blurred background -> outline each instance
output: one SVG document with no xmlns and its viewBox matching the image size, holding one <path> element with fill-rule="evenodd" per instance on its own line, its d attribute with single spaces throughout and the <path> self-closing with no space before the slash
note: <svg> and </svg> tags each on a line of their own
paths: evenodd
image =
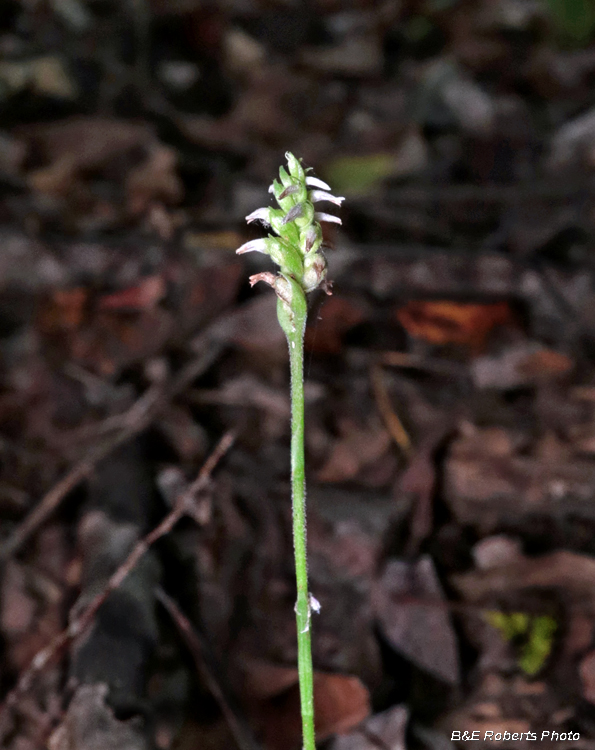
<svg viewBox="0 0 595 750">
<path fill-rule="evenodd" d="M 552 747 L 595 748 L 595 1 L 578 0 L 2 0 L 0 12 L 0 745 L 8 750 L 224 750 L 297 750 L 300 746 L 289 481 L 288 357 L 271 289 L 249 288 L 248 274 L 272 269 L 266 256 L 235 256 L 237 246 L 264 233 L 243 217 L 271 201 L 267 190 L 289 149 L 346 201 L 324 237 L 334 295 L 313 294 L 306 340 L 307 460 L 311 589 L 322 606 L 313 623 L 317 732 L 325 750 L 444 750 L 466 732 L 501 734 L 503 744 L 523 749 L 545 732 Z M 165 517 L 221 438 L 231 430 L 237 436 L 199 492 L 191 513 L 152 546 L 112 594 L 104 587 L 133 547 Z M 106 598 L 83 632 L 60 636 L 101 590 Z M 53 659 L 27 666 L 50 643 Z"/>
</svg>

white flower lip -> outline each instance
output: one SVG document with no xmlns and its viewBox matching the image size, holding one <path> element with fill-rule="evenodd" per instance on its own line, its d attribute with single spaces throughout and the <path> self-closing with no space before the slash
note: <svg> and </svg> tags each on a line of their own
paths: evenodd
<svg viewBox="0 0 595 750">
<path fill-rule="evenodd" d="M 340 206 L 345 199 L 344 197 L 338 197 L 331 195 L 331 194 L 321 190 L 312 190 L 310 193 L 310 199 L 312 202 L 327 201 L 334 203 L 336 205 Z"/>
<path fill-rule="evenodd" d="M 305 180 L 307 185 L 311 187 L 318 188 L 325 190 L 331 190 L 330 186 L 323 181 L 315 177 L 311 176 L 306 176 Z"/>
<path fill-rule="evenodd" d="M 323 222 L 335 223 L 341 225 L 343 224 L 340 218 L 336 216 L 322 212 L 314 212 L 314 218 L 316 221 Z"/>
<path fill-rule="evenodd" d="M 270 208 L 259 208 L 254 211 L 246 217 L 247 224 L 257 220 L 261 220 L 270 226 L 269 215 Z"/>
<path fill-rule="evenodd" d="M 262 238 L 258 239 L 251 240 L 245 243 L 239 248 L 236 250 L 236 254 L 242 254 L 250 252 L 260 252 L 266 254 L 268 254 L 267 240 Z"/>
</svg>

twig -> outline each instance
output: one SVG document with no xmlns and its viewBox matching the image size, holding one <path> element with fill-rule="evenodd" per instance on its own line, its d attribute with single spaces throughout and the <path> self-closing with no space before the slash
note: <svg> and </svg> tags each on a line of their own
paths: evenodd
<svg viewBox="0 0 595 750">
<path fill-rule="evenodd" d="M 200 635 L 176 603 L 162 588 L 158 587 L 155 593 L 156 597 L 166 609 L 180 632 L 185 643 L 193 658 L 198 672 L 216 701 L 240 750 L 259 750 L 260 747 L 253 736 L 252 731 L 245 721 L 233 710 L 218 679 L 214 670 L 205 657 L 205 646 Z"/>
<path fill-rule="evenodd" d="M 117 448 L 148 427 L 162 409 L 193 380 L 210 366 L 219 354 L 223 345 L 218 342 L 209 344 L 206 351 L 184 366 L 168 387 L 157 385 L 151 387 L 135 402 L 122 418 L 124 425 L 118 433 L 105 439 L 71 469 L 40 501 L 36 506 L 15 529 L 9 538 L 0 545 L 0 563 L 17 551 L 59 506 L 66 496 L 91 474 L 97 464 Z"/>
<path fill-rule="evenodd" d="M 411 441 L 400 419 L 392 407 L 390 399 L 383 377 L 382 369 L 379 365 L 375 364 L 370 367 L 370 376 L 374 394 L 380 414 L 391 436 L 405 455 L 408 454 L 411 448 Z"/>
<path fill-rule="evenodd" d="M 71 641 L 82 634 L 92 622 L 97 612 L 112 591 L 118 588 L 149 548 L 160 538 L 169 532 L 185 513 L 197 517 L 193 512 L 192 504 L 197 493 L 203 489 L 216 465 L 230 448 L 235 438 L 234 433 L 228 432 L 222 438 L 204 464 L 195 480 L 178 498 L 173 508 L 153 530 L 136 544 L 126 559 L 108 580 L 103 590 L 96 595 L 86 607 L 69 625 L 34 656 L 29 666 L 20 676 L 15 687 L 10 691 L 0 709 L 0 741 L 4 734 L 8 711 L 15 706 L 18 698 L 29 690 L 35 678 L 59 653 Z"/>
</svg>

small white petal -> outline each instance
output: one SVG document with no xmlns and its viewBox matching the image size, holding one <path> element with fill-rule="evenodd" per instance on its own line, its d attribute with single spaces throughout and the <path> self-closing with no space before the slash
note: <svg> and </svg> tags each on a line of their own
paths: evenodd
<svg viewBox="0 0 595 750">
<path fill-rule="evenodd" d="M 322 212 L 314 212 L 314 218 L 316 221 L 323 222 L 321 221 L 332 223 L 336 223 L 340 225 L 343 223 L 340 218 L 336 216 Z"/>
<path fill-rule="evenodd" d="M 274 194 L 274 184 L 271 184 L 268 189 L 268 193 L 270 194 Z"/>
<path fill-rule="evenodd" d="M 315 177 L 311 176 L 306 176 L 306 184 L 311 187 L 318 188 L 325 190 L 331 190 L 330 186 L 323 181 Z"/>
<path fill-rule="evenodd" d="M 268 255 L 268 248 L 266 239 L 260 239 L 256 239 L 249 241 L 236 250 L 236 254 L 242 254 L 255 251 L 256 252 L 260 252 Z"/>
<path fill-rule="evenodd" d="M 310 193 L 310 199 L 312 202 L 327 201 L 334 203 L 336 205 L 340 206 L 345 199 L 344 197 L 338 197 L 334 196 L 329 193 L 319 190 L 311 190 Z"/>
<path fill-rule="evenodd" d="M 270 208 L 260 208 L 250 213 L 246 218 L 247 224 L 257 220 L 261 220 L 265 222 L 270 225 L 269 216 Z"/>
</svg>

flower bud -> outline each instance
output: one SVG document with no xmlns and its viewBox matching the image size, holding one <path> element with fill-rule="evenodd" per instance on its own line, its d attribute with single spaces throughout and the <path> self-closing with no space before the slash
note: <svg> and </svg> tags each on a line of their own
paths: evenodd
<svg viewBox="0 0 595 750">
<path fill-rule="evenodd" d="M 285 156 L 287 160 L 289 171 L 292 177 L 296 180 L 301 183 L 305 181 L 305 173 L 303 168 L 299 160 L 290 152 L 286 152 Z"/>
<path fill-rule="evenodd" d="M 325 256 L 320 252 L 315 253 L 310 253 L 304 260 L 304 272 L 302 278 L 302 286 L 306 292 L 312 291 L 320 286 L 326 277 L 327 269 L 327 262 Z"/>
<path fill-rule="evenodd" d="M 301 251 L 305 256 L 311 252 L 317 252 L 322 243 L 323 236 L 321 227 L 319 223 L 314 223 L 302 232 L 300 240 L 301 244 Z"/>
</svg>

